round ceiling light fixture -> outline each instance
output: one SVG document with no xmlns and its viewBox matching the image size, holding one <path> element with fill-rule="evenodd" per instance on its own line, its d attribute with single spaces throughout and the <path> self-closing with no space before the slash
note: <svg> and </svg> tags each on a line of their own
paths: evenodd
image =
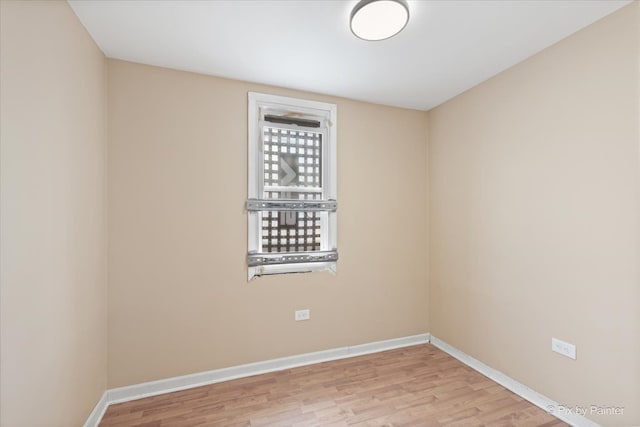
<svg viewBox="0 0 640 427">
<path fill-rule="evenodd" d="M 377 41 L 387 39 L 399 33 L 407 25 L 409 18 L 409 9 L 406 0 L 362 0 L 353 8 L 350 19 L 350 27 L 354 35 L 361 39 L 369 41 Z"/>
</svg>

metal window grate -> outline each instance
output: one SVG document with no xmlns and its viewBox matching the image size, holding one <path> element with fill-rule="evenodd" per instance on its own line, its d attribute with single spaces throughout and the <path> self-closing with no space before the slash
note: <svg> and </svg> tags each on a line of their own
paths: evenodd
<svg viewBox="0 0 640 427">
<path fill-rule="evenodd" d="M 321 248 L 321 218 L 322 212 L 270 211 L 266 212 L 262 212 L 262 252 L 292 252 L 319 251 Z M 321 198 L 319 193 L 297 193 L 298 198 L 302 200 L 312 200 Z M 268 192 L 268 198 L 274 198 L 273 192 Z"/>
<path fill-rule="evenodd" d="M 265 125 L 263 131 L 264 173 L 264 199 L 309 200 L 322 200 L 322 132 L 304 131 Z M 322 212 L 286 211 L 263 211 L 261 217 L 262 236 L 261 251 L 267 253 L 321 251 Z M 269 191 L 277 188 L 284 191 Z"/>
<path fill-rule="evenodd" d="M 322 185 L 322 133 L 317 132 L 301 131 L 269 126 L 263 126 L 264 177 L 264 186 L 269 187 L 312 188 L 320 189 Z"/>
</svg>

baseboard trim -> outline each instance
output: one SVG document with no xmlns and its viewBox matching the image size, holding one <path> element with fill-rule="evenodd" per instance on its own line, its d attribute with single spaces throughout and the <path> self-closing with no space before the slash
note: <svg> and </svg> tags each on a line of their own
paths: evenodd
<svg viewBox="0 0 640 427">
<path fill-rule="evenodd" d="M 575 427 L 601 427 L 600 425 L 589 419 L 581 415 L 575 414 L 552 412 L 561 405 L 560 404 L 517 381 L 503 373 L 494 369 L 434 336 L 430 336 L 430 340 L 431 344 L 499 384 L 521 397 L 544 410 L 549 412 L 557 418 Z"/>
<path fill-rule="evenodd" d="M 430 334 L 424 332 L 423 334 L 351 346 L 337 348 L 236 366 L 187 375 L 169 378 L 122 387 L 107 390 L 83 427 L 97 427 L 109 405 L 197 387 L 240 378 L 272 372 L 313 364 L 363 355 L 415 345 L 430 343 Z"/>
<path fill-rule="evenodd" d="M 102 395 L 98 402 L 84 424 L 84 427 L 97 427 L 99 424 L 110 402 L 108 400 L 108 391 L 105 391 Z"/>
</svg>

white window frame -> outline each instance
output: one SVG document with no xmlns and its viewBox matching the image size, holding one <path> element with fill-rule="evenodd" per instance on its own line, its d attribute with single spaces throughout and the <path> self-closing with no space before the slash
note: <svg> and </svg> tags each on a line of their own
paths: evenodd
<svg viewBox="0 0 640 427">
<path fill-rule="evenodd" d="M 294 114 L 298 117 L 310 118 L 322 122 L 319 130 L 323 135 L 322 148 L 323 152 L 322 177 L 322 200 L 337 200 L 337 106 L 334 104 L 253 92 L 248 92 L 248 199 L 259 199 L 263 197 L 264 168 L 263 135 L 261 131 L 262 121 L 266 113 L 279 115 Z M 324 271 L 337 272 L 337 261 L 332 261 L 248 266 L 248 280 L 262 275 Z M 337 251 L 337 212 L 329 212 L 321 223 L 321 251 Z M 248 212 L 248 254 L 260 253 L 262 246 L 262 237 L 261 214 L 257 212 Z"/>
</svg>

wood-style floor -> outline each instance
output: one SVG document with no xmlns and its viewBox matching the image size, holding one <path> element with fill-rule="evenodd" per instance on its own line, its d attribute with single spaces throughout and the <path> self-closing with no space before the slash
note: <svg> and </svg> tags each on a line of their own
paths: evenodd
<svg viewBox="0 0 640 427">
<path fill-rule="evenodd" d="M 427 344 L 307 366 L 210 385 L 110 406 L 99 426 L 179 427 L 196 426 L 457 426 L 565 426 L 565 424 L 431 345 Z"/>
</svg>

